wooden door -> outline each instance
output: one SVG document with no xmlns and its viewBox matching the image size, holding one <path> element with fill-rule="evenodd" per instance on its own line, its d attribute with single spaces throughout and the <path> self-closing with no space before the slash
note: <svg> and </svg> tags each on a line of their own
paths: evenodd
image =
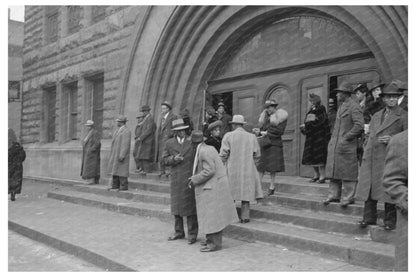
<svg viewBox="0 0 416 277">
<path fill-rule="evenodd" d="M 250 89 L 246 89 L 248 90 L 243 90 L 237 91 L 233 93 L 233 114 L 243 115 L 245 120 L 247 123 L 245 127 L 247 131 L 251 131 L 252 128 L 256 125 L 258 116 L 256 112 L 258 105 L 258 98 L 254 90 Z"/>
</svg>

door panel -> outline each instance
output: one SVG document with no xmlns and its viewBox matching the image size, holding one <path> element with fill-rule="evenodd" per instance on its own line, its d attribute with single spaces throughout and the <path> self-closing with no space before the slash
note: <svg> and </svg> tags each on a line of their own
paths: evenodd
<svg viewBox="0 0 416 277">
<path fill-rule="evenodd" d="M 237 91 L 233 92 L 233 113 L 243 115 L 246 122 L 247 122 L 246 126 L 246 130 L 250 131 L 255 125 L 257 121 L 257 116 L 255 113 L 256 107 L 258 104 L 256 95 L 254 91 L 250 89 L 251 90 Z"/>
</svg>

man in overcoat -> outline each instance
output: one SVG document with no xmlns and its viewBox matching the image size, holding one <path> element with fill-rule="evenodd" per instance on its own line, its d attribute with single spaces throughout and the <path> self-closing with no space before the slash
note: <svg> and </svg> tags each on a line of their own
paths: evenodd
<svg viewBox="0 0 416 277">
<path fill-rule="evenodd" d="M 408 130 L 406 130 L 392 137 L 387 147 L 387 152 L 385 162 L 385 168 L 383 178 L 383 186 L 389 202 L 395 203 L 397 210 L 397 226 L 395 244 L 395 271 L 408 271 Z"/>
<path fill-rule="evenodd" d="M 334 127 L 328 147 L 328 153 L 326 165 L 326 174 L 327 178 L 331 178 L 329 186 L 329 193 L 328 197 L 322 204 L 327 205 L 332 202 L 340 202 L 342 188 L 342 207 L 346 207 L 350 204 L 354 203 L 354 195 L 357 181 L 358 173 L 357 146 L 357 138 L 362 132 L 364 123 L 363 112 L 358 103 L 351 98 L 352 88 L 351 84 L 344 82 L 336 89 L 338 102 L 340 105 L 337 113 Z"/>
<path fill-rule="evenodd" d="M 97 130 L 94 129 L 94 122 L 88 119 L 85 125 L 87 129 L 87 133 L 85 137 L 82 141 L 83 154 L 82 155 L 81 175 L 83 179 L 87 180 L 88 184 L 98 184 L 100 176 L 100 155 L 101 143 L 100 136 Z"/>
<path fill-rule="evenodd" d="M 202 233 L 206 234 L 206 245 L 199 250 L 202 252 L 210 252 L 222 249 L 222 230 L 228 225 L 238 221 L 238 217 L 232 197 L 226 172 L 226 169 L 214 147 L 208 145 L 203 142 L 203 135 L 202 131 L 194 131 L 192 134 L 192 143 L 198 144 L 193 168 L 193 175 L 191 178 L 191 185 L 195 187 L 195 193 L 197 213 L 199 229 Z"/>
<path fill-rule="evenodd" d="M 394 229 L 396 224 L 396 212 L 394 204 L 385 201 L 386 199 L 382 185 L 382 179 L 384 168 L 384 162 L 386 155 L 386 148 L 388 143 L 392 136 L 407 129 L 407 112 L 398 106 L 398 99 L 402 92 L 399 92 L 396 85 L 390 84 L 384 90 L 381 96 L 386 105 L 385 108 L 374 114 L 370 122 L 369 138 L 365 148 L 362 165 L 360 169 L 359 181 L 357 187 L 356 198 L 365 201 L 363 220 L 359 222 L 360 226 L 364 228 L 368 225 L 375 225 L 377 221 L 377 201 L 384 201 L 385 212 L 384 221 L 386 231 Z"/>
<path fill-rule="evenodd" d="M 165 144 L 167 140 L 173 137 L 172 125 L 172 121 L 178 118 L 178 116 L 172 112 L 172 106 L 168 101 L 164 101 L 161 105 L 161 115 L 159 124 L 157 128 L 157 137 L 156 156 L 159 163 L 159 177 L 162 177 L 163 175 L 168 176 L 165 165 L 163 161 L 163 155 Z"/>
<path fill-rule="evenodd" d="M 407 84 L 401 80 L 395 79 L 391 82 L 396 85 L 397 85 L 399 91 L 404 93 L 399 97 L 398 101 L 398 105 L 407 112 L 408 110 L 408 95 L 407 97 L 408 91 Z"/>
<path fill-rule="evenodd" d="M 153 117 L 150 113 L 150 108 L 147 104 L 141 107 L 141 111 L 137 117 L 138 119 L 138 123 L 135 130 L 135 141 L 133 153 L 134 158 L 136 163 L 136 167 L 139 171 L 140 174 L 145 174 L 151 171 L 151 163 L 153 159 L 155 142 L 155 137 L 156 125 L 154 121 Z"/>
<path fill-rule="evenodd" d="M 112 176 L 112 185 L 109 189 L 122 190 L 128 190 L 129 165 L 130 157 L 131 131 L 126 127 L 127 117 L 120 115 L 116 120 L 118 129 L 113 136 L 112 141 L 111 148 L 108 165 L 108 171 Z"/>
<path fill-rule="evenodd" d="M 234 201 L 241 201 L 241 223 L 247 223 L 250 221 L 249 217 L 250 203 L 256 203 L 256 199 L 264 198 L 261 186 L 260 177 L 255 164 L 259 161 L 261 155 L 259 143 L 255 135 L 244 130 L 243 127 L 245 123 L 243 115 L 234 115 L 232 121 L 230 121 L 234 130 L 225 134 L 222 143 L 220 151 L 220 156 L 222 160 L 226 165 L 229 182 L 230 182 L 231 192 Z"/>
<path fill-rule="evenodd" d="M 231 131 L 231 127 L 230 123 L 229 123 L 232 119 L 230 115 L 226 113 L 225 109 L 225 105 L 223 102 L 219 102 L 218 104 L 217 111 L 217 117 L 222 123 L 220 130 L 220 138 L 224 138 L 223 137 L 227 132 Z"/>
<path fill-rule="evenodd" d="M 182 119 L 177 119 L 172 122 L 172 131 L 174 131 L 174 137 L 166 141 L 166 143 L 163 154 L 163 160 L 166 165 L 171 167 L 171 175 L 170 179 L 171 191 L 171 214 L 175 216 L 175 224 L 174 228 L 175 232 L 173 236 L 169 237 L 168 240 L 175 240 L 184 238 L 185 236 L 183 221 L 183 217 L 187 216 L 188 239 L 188 243 L 192 244 L 196 242 L 198 231 L 198 225 L 194 189 L 188 188 L 189 179 L 192 175 L 193 166 L 195 154 L 195 148 L 192 144 L 190 138 L 186 134 L 186 130 L 190 126 L 185 125 Z"/>
</svg>

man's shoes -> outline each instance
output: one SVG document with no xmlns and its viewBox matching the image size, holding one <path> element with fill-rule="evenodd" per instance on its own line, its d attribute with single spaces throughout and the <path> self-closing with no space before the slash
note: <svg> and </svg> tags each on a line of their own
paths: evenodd
<svg viewBox="0 0 416 277">
<path fill-rule="evenodd" d="M 200 242 L 200 245 L 203 246 L 207 246 L 207 242 L 208 241 L 204 240 Z"/>
<path fill-rule="evenodd" d="M 330 204 L 328 203 L 335 202 L 333 203 L 338 203 L 341 201 L 338 199 L 329 198 L 325 200 L 324 199 L 323 203 L 325 206 Z"/>
<path fill-rule="evenodd" d="M 127 188 L 120 188 L 119 191 L 127 191 L 129 189 Z"/>
<path fill-rule="evenodd" d="M 358 223 L 360 227 L 361 228 L 365 228 L 370 225 L 376 225 L 376 222 L 369 222 L 362 220 L 358 222 Z"/>
<path fill-rule="evenodd" d="M 160 172 L 158 175 L 159 178 L 164 177 L 162 176 L 167 174 L 164 172 Z"/>
<path fill-rule="evenodd" d="M 11 201 L 15 201 L 15 192 L 11 192 Z"/>
<path fill-rule="evenodd" d="M 170 237 L 169 236 L 168 241 L 171 241 L 185 238 L 185 236 L 183 235 L 175 235 Z"/>
<path fill-rule="evenodd" d="M 250 219 L 240 219 L 240 223 L 249 223 L 250 221 Z"/>
<path fill-rule="evenodd" d="M 200 252 L 213 252 L 217 250 L 217 248 L 212 248 L 205 246 L 206 247 L 202 247 L 200 250 Z"/>
<path fill-rule="evenodd" d="M 348 205 L 353 204 L 356 202 L 353 200 L 349 200 L 347 201 L 342 201 L 341 203 L 341 207 L 344 208 L 348 207 Z"/>
<path fill-rule="evenodd" d="M 313 183 L 319 180 L 319 177 L 315 177 L 311 179 L 308 181 L 311 183 Z"/>
<path fill-rule="evenodd" d="M 387 231 L 391 231 L 395 229 L 395 226 L 391 225 L 384 225 L 384 230 Z"/>
<path fill-rule="evenodd" d="M 107 188 L 108 191 L 115 190 L 115 191 L 119 191 L 119 188 L 109 187 L 111 188 Z"/>
<path fill-rule="evenodd" d="M 197 241 L 196 238 L 191 238 L 193 239 L 188 239 L 188 243 L 189 245 L 193 244 Z"/>
<path fill-rule="evenodd" d="M 267 197 L 268 196 L 270 196 L 274 194 L 275 190 L 276 189 L 268 189 Z"/>
<path fill-rule="evenodd" d="M 321 184 L 325 183 L 325 179 L 320 179 L 316 182 Z"/>
</svg>

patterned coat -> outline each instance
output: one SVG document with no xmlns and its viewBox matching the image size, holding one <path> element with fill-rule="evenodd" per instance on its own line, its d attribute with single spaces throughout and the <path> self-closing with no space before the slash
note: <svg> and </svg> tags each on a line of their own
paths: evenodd
<svg viewBox="0 0 416 277">
<path fill-rule="evenodd" d="M 14 192 L 18 194 L 21 193 L 23 174 L 23 164 L 22 164 L 26 157 L 26 154 L 22 146 L 18 142 L 14 141 L 8 149 L 8 193 Z"/>
<path fill-rule="evenodd" d="M 143 121 L 136 126 L 135 133 L 135 141 L 133 153 L 134 158 L 136 163 L 140 160 L 148 160 L 150 161 L 154 159 L 155 137 L 156 125 L 152 116 L 152 115 L 148 114 Z M 141 140 L 137 140 L 138 137 Z"/>
<path fill-rule="evenodd" d="M 225 164 L 226 162 L 227 174 L 231 189 L 232 196 L 235 201 L 244 201 L 255 202 L 256 199 L 263 198 L 263 194 L 259 174 L 256 168 L 255 162 L 257 162 L 261 156 L 260 149 L 257 139 L 254 134 L 249 133 L 241 127 L 237 127 L 234 131 L 226 133 L 222 141 L 222 145 L 220 151 L 220 157 Z"/>
<path fill-rule="evenodd" d="M 193 184 L 195 184 L 195 193 L 199 231 L 205 234 L 209 234 L 218 232 L 222 230 L 228 225 L 238 221 L 238 215 L 232 198 L 228 180 L 226 173 L 226 169 L 214 147 L 201 143 L 197 152 L 197 164 L 194 164 L 196 171 L 191 178 Z"/>
<path fill-rule="evenodd" d="M 192 176 L 192 172 L 195 154 L 194 146 L 192 144 L 189 137 L 186 137 L 182 145 L 178 142 L 176 137 L 173 137 L 166 142 L 163 154 L 163 161 L 165 165 L 171 166 L 171 174 L 170 178 L 171 188 L 170 195 L 171 193 L 171 211 L 172 215 L 187 216 L 196 214 L 195 194 L 194 189 L 188 189 L 189 178 Z M 174 160 L 174 155 L 181 154 L 184 158 L 184 160 L 180 162 Z"/>
<path fill-rule="evenodd" d="M 84 140 L 82 142 L 83 150 L 81 170 L 81 175 L 83 179 L 89 179 L 94 178 L 100 176 L 100 154 L 101 144 L 100 137 L 96 129 L 91 129 Z"/>
<path fill-rule="evenodd" d="M 305 128 L 301 131 L 306 136 L 303 154 L 302 163 L 304 165 L 323 165 L 326 163 L 327 155 L 327 149 L 330 136 L 330 129 L 327 116 L 325 107 L 322 105 L 317 106 L 312 106 L 310 110 L 307 112 L 306 117 L 307 119 L 311 114 L 316 119 L 309 121 L 305 120 Z"/>
<path fill-rule="evenodd" d="M 162 125 L 163 119 L 163 115 L 160 119 L 160 121 L 157 130 L 157 141 L 155 154 L 156 158 L 156 162 L 162 162 L 163 160 L 163 155 L 165 144 L 167 140 L 173 137 L 174 133 L 171 129 L 172 129 L 172 121 L 178 118 L 178 116 L 174 114 L 173 114 L 171 110 L 168 115 L 163 124 Z"/>
<path fill-rule="evenodd" d="M 124 177 L 128 177 L 129 175 L 130 148 L 131 142 L 131 133 L 129 129 L 125 126 L 120 127 L 113 136 L 111 147 L 111 150 L 109 158 L 108 167 L 108 174 Z M 121 163 L 119 160 L 119 158 L 125 158 Z"/>
<path fill-rule="evenodd" d="M 364 119 L 362 109 L 357 102 L 348 97 L 338 110 L 334 127 L 330 141 L 328 145 L 328 152 L 326 166 L 326 176 L 329 178 L 356 181 L 358 176 L 357 144 L 357 138 L 361 133 L 363 129 Z"/>
<path fill-rule="evenodd" d="M 360 171 L 359 180 L 356 192 L 356 198 L 363 201 L 367 200 L 371 189 L 371 198 L 374 200 L 386 200 L 382 184 L 382 180 L 384 169 L 384 165 L 387 145 L 383 143 L 378 143 L 378 137 L 388 135 L 392 136 L 401 132 L 407 129 L 407 112 L 397 106 L 392 110 L 387 118 L 383 122 L 382 120 L 384 116 L 385 108 L 373 115 L 370 124 L 369 138 L 365 147 L 362 164 Z"/>
</svg>

